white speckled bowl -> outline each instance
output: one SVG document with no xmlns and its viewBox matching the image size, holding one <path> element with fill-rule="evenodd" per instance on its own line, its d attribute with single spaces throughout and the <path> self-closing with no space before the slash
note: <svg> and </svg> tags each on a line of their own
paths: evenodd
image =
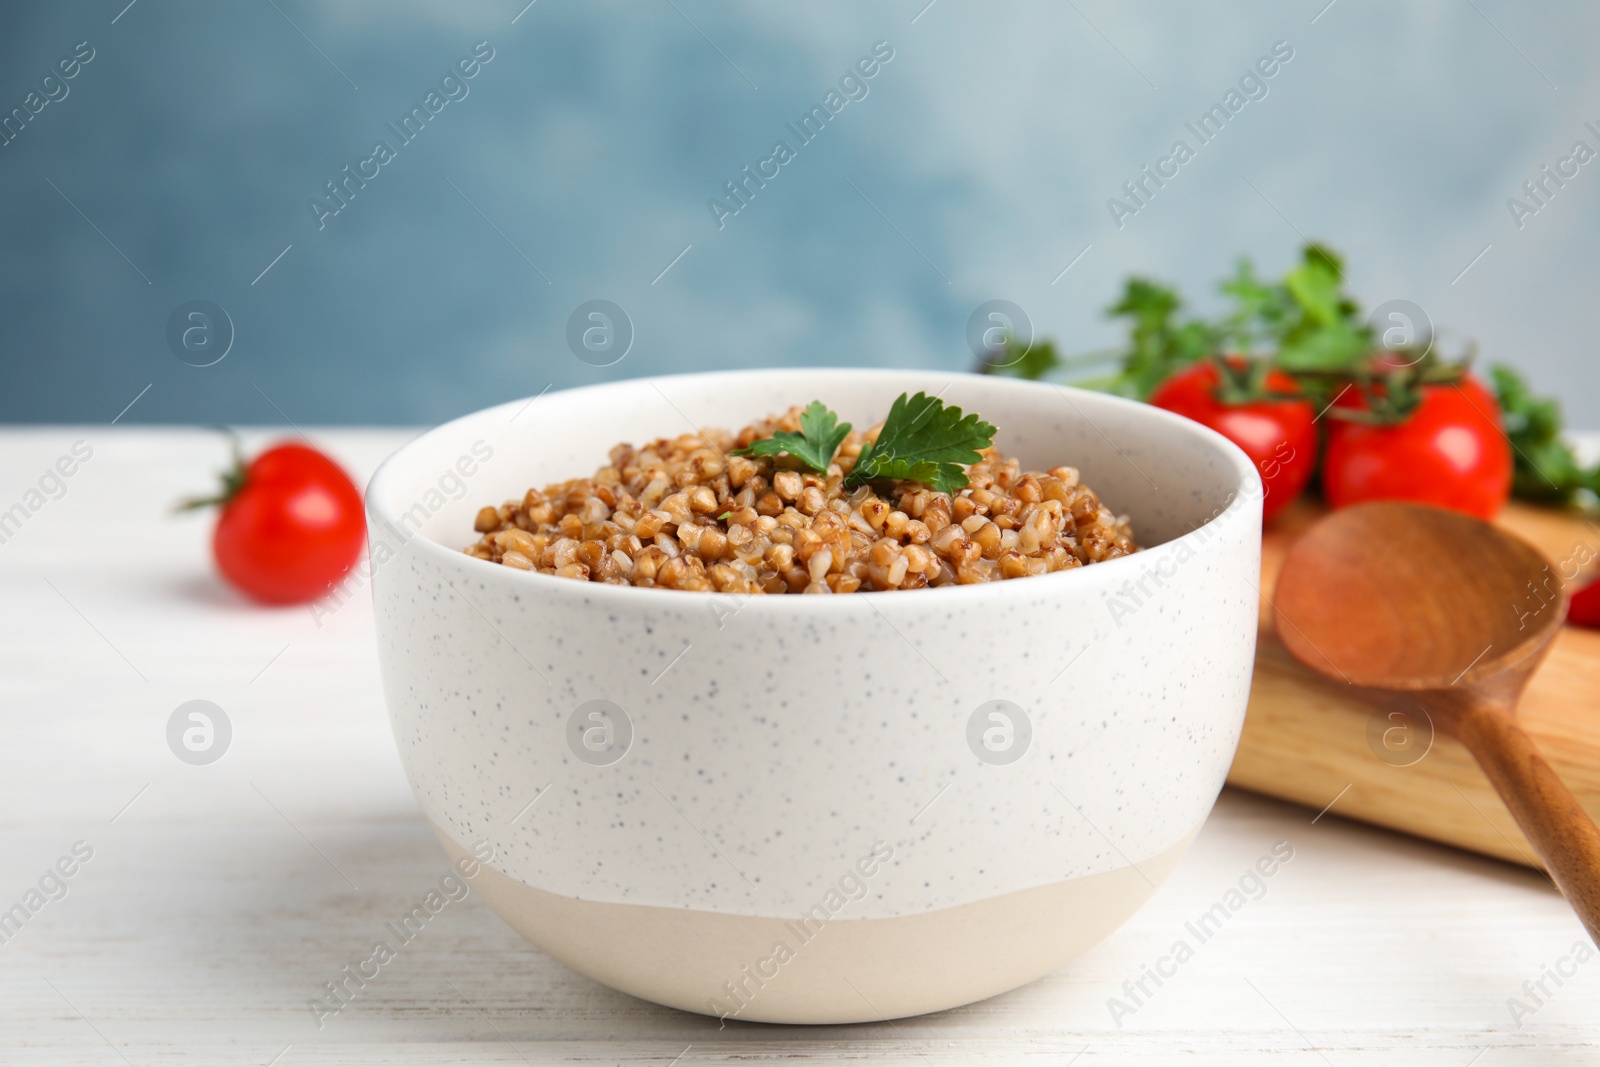
<svg viewBox="0 0 1600 1067">
<path fill-rule="evenodd" d="M 480 411 L 419 436 L 384 463 L 368 490 L 382 674 L 399 751 L 420 805 L 450 854 L 490 856 L 473 886 L 519 933 L 575 970 L 622 991 L 682 1009 L 749 1020 L 834 1023 L 906 1016 L 964 1004 L 1011 989 L 1055 969 L 1116 929 L 1171 870 L 1211 808 L 1235 750 L 1249 691 L 1256 629 L 1261 484 L 1246 455 L 1209 429 L 1153 408 L 1107 396 L 997 378 L 908 371 L 775 369 L 637 380 L 567 391 Z M 1146 552 L 1068 572 L 977 586 L 867 595 L 734 597 L 584 583 L 500 567 L 465 556 L 477 507 L 595 470 L 615 442 L 673 435 L 703 425 L 736 426 L 817 397 L 860 426 L 878 420 L 898 393 L 923 388 L 998 425 L 998 445 L 1035 470 L 1070 463 L 1115 511 L 1129 514 Z M 989 701 L 1010 701 L 1009 718 L 990 719 Z"/>
</svg>

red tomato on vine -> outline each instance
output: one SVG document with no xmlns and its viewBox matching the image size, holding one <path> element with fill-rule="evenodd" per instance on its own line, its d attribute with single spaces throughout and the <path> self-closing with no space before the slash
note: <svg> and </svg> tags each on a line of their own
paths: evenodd
<svg viewBox="0 0 1600 1067">
<path fill-rule="evenodd" d="M 1217 362 L 1207 359 L 1173 373 L 1158 386 L 1148 399 L 1151 404 L 1187 417 L 1217 431 L 1241 448 L 1254 462 L 1262 478 L 1264 490 L 1263 521 L 1270 520 L 1300 494 L 1316 469 L 1317 455 L 1316 409 L 1310 401 L 1302 397 L 1296 380 L 1279 370 L 1267 371 L 1253 397 L 1248 393 L 1235 402 L 1227 401 L 1222 369 Z M 1244 360 L 1229 358 L 1230 377 L 1246 371 Z"/>
<path fill-rule="evenodd" d="M 1493 394 L 1478 380 L 1464 375 L 1458 382 L 1419 385 L 1420 402 L 1400 421 L 1384 425 L 1330 418 L 1323 472 L 1323 490 L 1329 504 L 1335 508 L 1375 500 L 1406 500 L 1460 511 L 1487 520 L 1497 514 L 1510 496 L 1513 469 L 1511 445 L 1502 430 L 1500 408 Z M 1359 412 L 1371 409 L 1365 395 L 1353 387 L 1336 401 L 1337 408 Z"/>
<path fill-rule="evenodd" d="M 358 561 L 366 535 L 361 493 L 346 473 L 330 458 L 308 445 L 290 442 L 271 447 L 246 464 L 235 443 L 233 468 L 224 475 L 222 493 L 217 497 L 187 502 L 185 508 L 215 505 L 221 507 L 212 542 L 215 562 L 226 581 L 258 601 L 271 604 L 301 603 L 322 597 Z"/>
</svg>

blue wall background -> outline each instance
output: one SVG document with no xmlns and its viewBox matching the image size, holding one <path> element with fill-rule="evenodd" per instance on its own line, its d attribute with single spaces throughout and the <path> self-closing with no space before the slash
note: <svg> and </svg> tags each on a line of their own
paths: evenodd
<svg viewBox="0 0 1600 1067">
<path fill-rule="evenodd" d="M 967 366 L 966 319 L 982 300 L 1011 299 L 1071 350 L 1106 346 L 1120 334 L 1100 313 L 1130 271 L 1171 279 L 1205 304 L 1238 253 L 1281 272 L 1305 235 L 1347 252 L 1351 285 L 1366 304 L 1412 299 L 1456 338 L 1477 338 L 1486 357 L 1519 363 L 1583 425 L 1600 427 L 1600 380 L 1593 357 L 1600 163 L 1587 165 L 1518 229 L 1505 202 L 1581 137 L 1600 149 L 1600 80 L 1593 65 L 1600 11 L 1573 0 L 1521 7 L 1510 0 L 1218 2 L 1198 6 L 1115 0 L 756 5 L 674 0 L 579 4 L 571 0 L 391 0 L 63 0 L 0 12 L 0 114 L 18 106 L 81 40 L 95 56 L 0 152 L 0 420 L 107 422 L 150 384 L 122 421 L 427 423 L 545 388 L 690 369 L 807 364 Z M 1120 229 L 1105 204 L 1281 40 L 1295 53 L 1254 101 Z M 377 140 L 480 40 L 495 58 L 320 231 L 307 202 Z M 721 230 L 706 205 L 745 164 L 753 165 L 880 40 L 895 58 Z M 601 297 L 623 307 L 636 339 L 620 363 L 594 368 L 568 351 L 566 322 L 577 305 Z M 178 306 L 199 298 L 225 308 L 237 337 L 220 364 L 193 368 L 168 350 L 167 321 Z"/>
</svg>

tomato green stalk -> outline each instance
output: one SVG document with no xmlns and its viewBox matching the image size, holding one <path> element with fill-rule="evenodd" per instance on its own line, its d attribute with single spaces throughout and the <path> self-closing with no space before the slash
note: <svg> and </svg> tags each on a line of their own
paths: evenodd
<svg viewBox="0 0 1600 1067">
<path fill-rule="evenodd" d="M 1364 404 L 1360 406 L 1334 405 L 1327 410 L 1328 418 L 1377 426 L 1394 426 L 1408 421 L 1425 400 L 1428 386 L 1458 384 L 1465 378 L 1470 364 L 1470 358 L 1456 363 L 1445 363 L 1426 353 L 1415 361 L 1399 362 L 1385 358 L 1390 355 L 1401 356 L 1405 353 L 1381 353 L 1348 375 L 1333 379 L 1341 393 L 1347 388 L 1357 389 Z"/>
<path fill-rule="evenodd" d="M 178 513 L 216 506 L 224 507 L 237 497 L 247 484 L 248 466 L 243 454 L 242 443 L 235 432 L 225 427 L 217 427 L 218 431 L 226 435 L 230 443 L 231 461 L 229 468 L 220 473 L 221 491 L 213 496 L 188 498 L 181 501 L 173 508 Z"/>
</svg>

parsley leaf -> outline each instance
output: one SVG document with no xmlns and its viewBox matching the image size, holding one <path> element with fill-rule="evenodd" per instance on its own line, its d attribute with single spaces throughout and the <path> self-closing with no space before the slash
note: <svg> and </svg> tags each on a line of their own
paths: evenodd
<svg viewBox="0 0 1600 1067">
<path fill-rule="evenodd" d="M 968 485 L 968 477 L 962 466 L 980 462 L 980 450 L 991 446 L 996 428 L 975 414 L 963 416 L 962 410 L 920 392 L 913 397 L 903 393 L 894 402 L 876 442 L 864 449 L 845 483 L 847 487 L 879 480 L 899 479 L 921 482 L 940 492 L 952 493 Z"/>
<path fill-rule="evenodd" d="M 1233 300 L 1234 308 L 1220 324 L 1226 347 L 1248 354 L 1270 353 L 1286 329 L 1295 307 L 1293 299 L 1284 285 L 1265 282 L 1256 277 L 1254 266 L 1248 258 L 1241 257 L 1237 262 L 1234 276 L 1220 285 L 1220 292 Z"/>
<path fill-rule="evenodd" d="M 1047 340 L 1036 340 L 1025 346 L 1015 338 L 1008 336 L 1003 347 L 989 353 L 978 363 L 977 372 L 983 374 L 991 374 L 1028 380 L 1042 380 L 1062 363 L 1052 342 Z"/>
<path fill-rule="evenodd" d="M 1128 280 L 1122 298 L 1108 310 L 1107 315 L 1131 319 L 1129 342 L 1119 373 L 1107 379 L 1078 384 L 1143 400 L 1172 372 L 1220 350 L 1222 343 L 1221 330 L 1216 325 L 1199 318 L 1177 319 L 1183 302 L 1173 289 L 1136 277 Z"/>
<path fill-rule="evenodd" d="M 733 455 L 777 456 L 786 453 L 793 456 L 816 472 L 825 474 L 834 454 L 853 427 L 848 423 L 838 424 L 837 415 L 818 401 L 813 400 L 800 416 L 801 432 L 779 431 L 769 438 L 760 439 L 745 448 L 736 450 Z"/>
<path fill-rule="evenodd" d="M 1278 366 L 1290 372 L 1348 372 L 1373 349 L 1370 330 L 1358 317 L 1358 306 L 1343 294 L 1342 265 L 1337 255 L 1323 246 L 1309 243 L 1304 249 L 1302 265 L 1285 275 L 1284 286 L 1294 303 L 1288 328 L 1281 333 L 1277 359 Z"/>
<path fill-rule="evenodd" d="M 1514 447 L 1513 491 L 1516 496 L 1549 504 L 1585 505 L 1600 491 L 1600 467 L 1584 468 L 1560 435 L 1562 420 L 1559 404 L 1554 400 L 1536 397 L 1518 372 L 1505 365 L 1494 365 L 1491 371 L 1503 415 L 1505 431 Z"/>
</svg>

